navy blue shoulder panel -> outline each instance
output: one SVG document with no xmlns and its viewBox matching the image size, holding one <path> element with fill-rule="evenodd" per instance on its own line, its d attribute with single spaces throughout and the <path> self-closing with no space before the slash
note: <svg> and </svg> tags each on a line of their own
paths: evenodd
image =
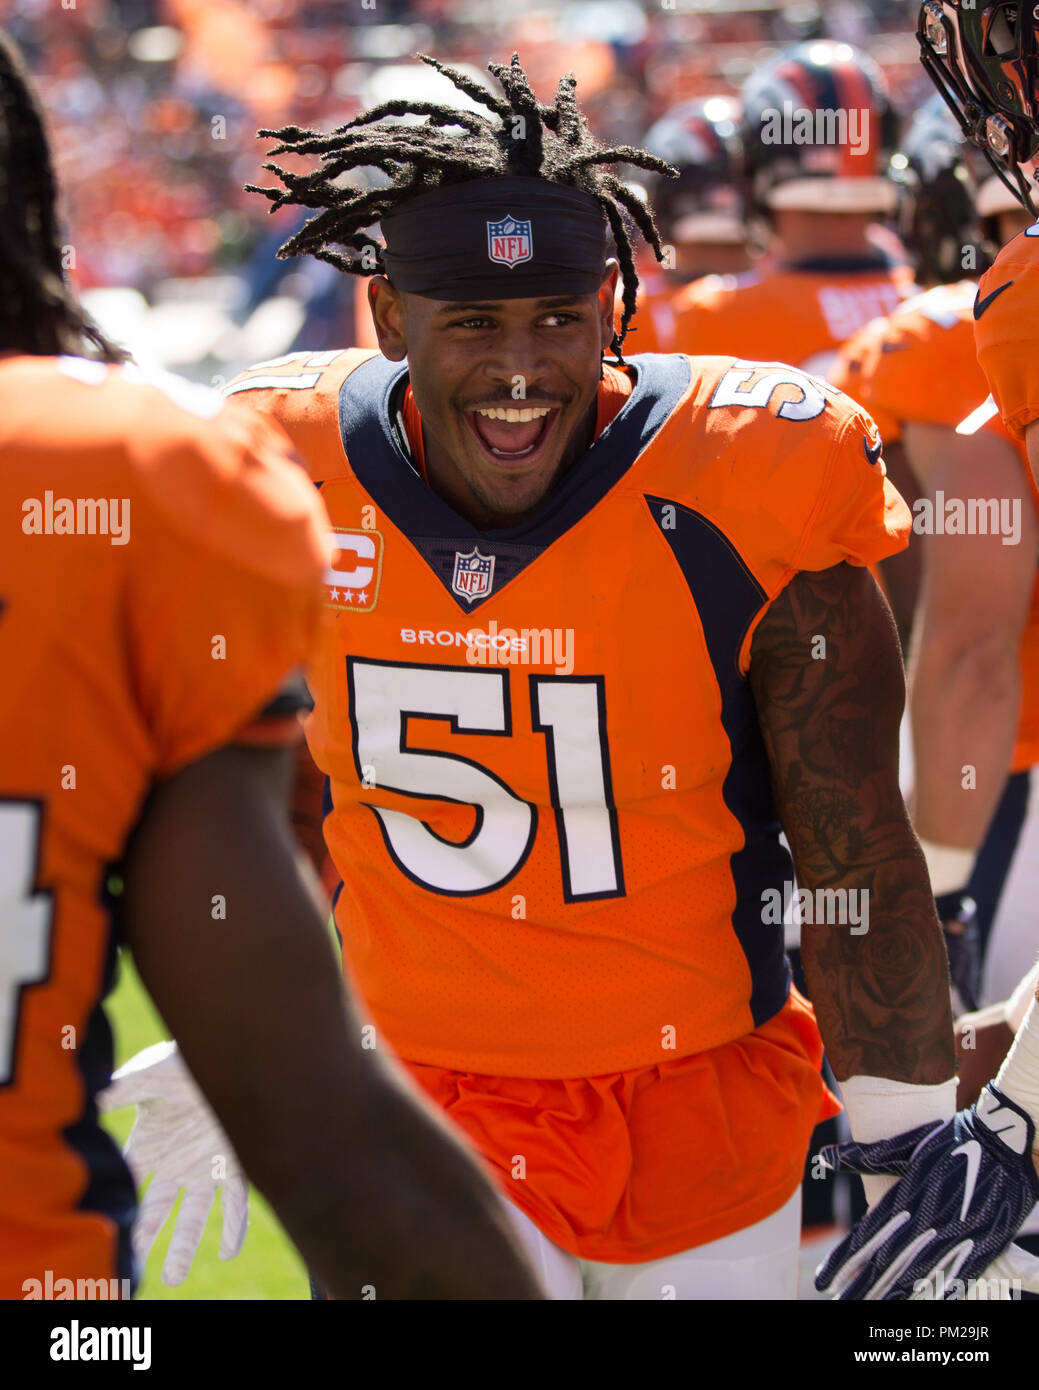
<svg viewBox="0 0 1039 1390">
<path fill-rule="evenodd" d="M 411 475 L 420 486 L 424 486 L 394 436 L 391 420 L 390 401 L 396 387 L 404 382 L 408 370 L 406 362 L 391 362 L 380 354 L 363 363 L 347 376 L 340 389 L 338 405 L 339 428 L 344 448 L 353 470 L 367 487 L 369 480 L 385 475 L 398 464 L 402 466 L 404 475 Z"/>
<path fill-rule="evenodd" d="M 790 969 L 785 956 L 782 927 L 763 922 L 764 892 L 777 889 L 785 902 L 784 883 L 793 883 L 793 863 L 779 839 L 780 826 L 771 790 L 770 771 L 751 687 L 738 666 L 739 652 L 748 629 L 768 597 L 729 539 L 703 515 L 670 500 L 646 495 L 645 499 L 654 522 L 671 548 L 695 604 L 721 695 L 721 721 L 731 747 L 731 762 L 723 784 L 723 799 L 745 832 L 745 846 L 731 856 L 730 865 L 737 894 L 732 924 L 747 961 L 752 983 L 750 1006 L 755 1028 L 774 1016 L 785 1004 L 790 988 Z"/>
<path fill-rule="evenodd" d="M 519 526 L 479 531 L 425 485 L 408 459 L 394 431 L 395 395 L 403 386 L 408 366 L 376 356 L 360 366 L 345 379 L 339 397 L 339 422 L 343 446 L 354 473 L 374 500 L 409 538 L 422 537 L 471 541 L 481 538 L 524 544 L 535 554 L 561 536 L 595 506 L 630 467 L 668 419 L 690 384 L 690 362 L 685 356 L 648 354 L 631 359 L 637 375 L 631 394 L 615 418 L 560 482 L 536 513 Z"/>
</svg>

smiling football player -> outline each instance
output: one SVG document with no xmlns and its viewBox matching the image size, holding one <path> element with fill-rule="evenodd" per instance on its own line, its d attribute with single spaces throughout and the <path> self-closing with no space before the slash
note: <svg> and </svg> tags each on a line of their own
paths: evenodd
<svg viewBox="0 0 1039 1390">
<path fill-rule="evenodd" d="M 252 368 L 227 389 L 285 427 L 323 493 L 338 553 L 327 575 L 324 631 L 308 679 L 315 700 L 307 743 L 327 782 L 324 834 L 342 881 L 333 909 L 346 963 L 376 1026 L 427 1092 L 484 1155 L 539 1272 L 556 1298 L 776 1298 L 796 1295 L 801 1172 L 813 1125 L 835 1109 L 819 1075 L 823 1041 L 846 1096 L 854 1136 L 866 1142 L 952 1119 L 955 1089 L 947 961 L 925 867 L 897 786 L 897 747 L 904 681 L 894 624 L 866 566 L 905 545 L 910 514 L 887 481 L 873 420 L 833 387 L 791 367 L 718 357 L 620 356 L 637 289 L 626 213 L 660 253 L 652 217 L 607 166 L 616 161 L 660 168 L 645 152 L 596 146 L 564 77 L 553 106 L 538 102 L 517 60 L 492 67 L 504 97 L 445 69 L 486 114 L 403 100 L 370 110 L 329 135 L 286 127 L 273 154 L 321 156 L 311 174 L 269 165 L 285 187 L 266 190 L 275 207 L 299 202 L 315 214 L 280 254 L 312 254 L 349 273 L 365 274 L 381 352 L 302 353 Z M 780 912 L 795 877 L 780 831 L 790 840 L 805 909 L 802 953 L 820 1024 L 791 984 Z M 337 182 L 346 169 L 374 164 L 390 174 L 390 186 L 358 194 Z M 572 631 L 574 668 L 562 675 L 540 637 Z M 868 895 L 867 930 L 840 915 L 853 893 Z M 613 232 L 626 312 L 615 334 Z"/>
</svg>

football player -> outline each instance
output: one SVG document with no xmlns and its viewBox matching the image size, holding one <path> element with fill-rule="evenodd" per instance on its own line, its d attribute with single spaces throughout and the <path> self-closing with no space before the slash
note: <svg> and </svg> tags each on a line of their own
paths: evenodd
<svg viewBox="0 0 1039 1390">
<path fill-rule="evenodd" d="M 357 1298 L 371 1284 L 381 1296 L 538 1297 L 489 1185 L 435 1115 L 362 1047 L 362 1036 L 317 909 L 299 873 L 284 811 L 302 693 L 297 670 L 316 633 L 328 516 L 284 440 L 249 413 L 185 382 L 165 388 L 140 381 L 83 315 L 63 277 L 51 159 L 39 111 L 14 49 L 0 35 L 0 401 L 0 967 L 0 1298 L 121 1297 L 134 1285 L 135 1184 L 98 1118 L 96 1095 L 111 1077 L 112 1039 L 101 1003 L 112 982 L 121 928 L 143 979 L 240 1155 L 293 1239 L 336 1296 Z M 222 1134 L 214 1147 L 195 1143 L 202 1127 L 173 1156 L 176 1173 L 161 1159 L 144 1205 L 165 1215 L 186 1175 L 225 1170 L 223 1255 L 235 1254 L 245 1234 L 245 1181 Z M 164 1048 L 149 1070 L 141 1124 L 175 1113 L 191 1081 Z M 180 1220 L 200 1236 L 208 1208 L 187 1202 Z M 106 890 L 115 860 L 124 886 L 117 910 Z M 131 1068 L 120 1098 L 141 1099 L 140 1072 Z"/>
<path fill-rule="evenodd" d="M 895 189 L 886 168 L 897 137 L 897 118 L 881 71 L 869 57 L 845 44 L 822 40 L 787 49 L 750 76 L 741 94 L 741 135 L 747 217 L 763 225 L 770 253 L 768 269 L 735 277 L 709 277 L 680 291 L 674 302 L 676 350 L 688 353 L 715 353 L 787 361 L 824 376 L 840 343 L 872 318 L 890 312 L 914 290 L 911 270 L 877 245 L 881 222 L 895 209 Z"/>
<path fill-rule="evenodd" d="M 664 114 L 647 132 L 644 142 L 646 149 L 678 170 L 677 179 L 651 173 L 646 180 L 647 192 L 662 242 L 675 250 L 665 271 L 676 288 L 712 273 L 735 274 L 750 268 L 739 186 L 740 175 L 739 104 L 732 96 L 716 95 L 681 103 Z"/>
<path fill-rule="evenodd" d="M 898 120 L 882 73 L 870 57 L 843 43 L 816 40 L 789 47 L 755 71 L 742 87 L 740 135 L 745 219 L 769 249 L 765 266 L 741 276 L 713 276 L 688 286 L 674 297 L 675 349 L 692 354 L 729 353 L 746 358 L 788 361 L 826 377 L 842 341 L 875 316 L 888 313 L 915 288 L 910 268 L 876 244 L 884 220 L 895 208 L 896 190 L 887 165 L 897 137 Z M 842 1203 L 829 1177 L 825 1182 L 806 1176 L 805 1227 L 811 1231 L 830 1228 Z M 813 1148 L 836 1137 L 836 1127 L 829 1124 L 814 1137 Z M 913 563 L 899 555 L 887 557 L 897 585 L 900 566 Z M 891 462 L 895 487 L 901 460 L 896 453 Z M 801 986 L 799 955 L 794 947 L 792 963 Z M 791 946 L 796 940 L 796 922 L 791 929 Z"/>
<path fill-rule="evenodd" d="M 963 279 L 964 246 L 976 253 L 980 227 L 970 177 L 963 156 L 964 140 L 937 93 L 913 117 L 897 151 L 892 155 L 888 171 L 896 191 L 895 224 L 902 242 L 912 256 L 917 284 L 924 288 Z M 879 568 L 906 656 L 919 589 L 921 548 L 913 544 L 882 562 Z M 882 433 L 887 470 L 900 493 L 912 507 L 919 495 L 918 484 L 905 458 L 903 442 L 897 430 L 890 428 L 881 406 L 873 415 Z M 832 381 L 865 404 L 864 389 L 857 392 L 858 378 L 849 383 L 848 373 L 858 371 L 863 345 L 871 341 L 868 327 L 861 329 L 842 347 L 830 371 Z M 963 293 L 974 293 L 968 284 Z M 870 322 L 884 323 L 883 317 Z"/>
<path fill-rule="evenodd" d="M 632 252 L 620 213 L 632 195 L 605 167 L 614 159 L 659 168 L 648 153 L 593 144 L 566 77 L 552 106 L 538 103 L 517 60 L 492 67 L 504 95 L 479 94 L 486 116 L 423 104 L 425 124 L 387 129 L 375 107 L 330 136 L 287 126 L 272 154 L 319 154 L 311 174 L 269 166 L 285 186 L 266 190 L 275 207 L 302 199 L 315 216 L 281 254 L 311 253 L 352 273 L 372 272 L 368 292 L 382 353 L 302 354 L 248 371 L 227 389 L 286 427 L 320 486 L 338 539 L 315 661 L 307 743 L 328 780 L 324 833 L 343 882 L 334 906 L 346 962 L 382 1035 L 499 1174 L 514 1222 L 557 1298 L 792 1297 L 796 1286 L 800 1180 L 810 1132 L 833 1108 L 819 1075 L 822 1042 L 783 956 L 783 918 L 795 869 L 778 836 L 785 826 L 804 895 L 804 964 L 856 1138 L 866 1141 L 952 1120 L 955 1088 L 947 962 L 927 876 L 897 785 L 897 741 L 903 698 L 901 658 L 889 612 L 865 566 L 904 544 L 910 516 L 886 480 L 873 420 L 833 387 L 791 367 L 676 355 L 623 358 L 612 315 L 618 266 L 606 257 L 608 223 L 618 244 L 628 310 L 635 304 Z M 383 163 L 394 182 L 360 201 L 343 192 L 338 175 L 354 164 Z M 659 255 L 658 232 L 640 207 L 631 210 Z M 381 240 L 361 234 L 378 215 Z"/>
<path fill-rule="evenodd" d="M 1039 60 L 1036 37 L 1039 20 L 1025 7 L 1004 3 L 964 6 L 932 0 L 921 8 L 918 30 L 923 62 L 970 139 L 983 149 L 997 173 L 1033 217 L 1039 215 L 1039 191 L 1036 186 L 1039 151 Z M 1008 242 L 980 283 L 975 312 L 978 355 L 1000 414 L 1011 434 L 1027 441 L 1033 472 L 1039 472 L 1039 372 L 1032 349 L 1034 333 L 1033 295 L 1039 275 L 1039 235 L 1034 224 Z"/>
<path fill-rule="evenodd" d="M 1038 1153 L 1035 1124 L 1039 1123 L 1039 1004 L 1033 997 L 1007 1059 L 975 1105 L 935 1135 L 906 1136 L 899 1144 L 844 1148 L 831 1159 L 856 1171 L 895 1174 L 901 1179 L 838 1249 L 820 1275 L 822 1283 L 849 1291 L 905 1288 L 922 1261 L 937 1251 L 946 1274 L 958 1275 L 975 1258 L 982 1225 L 995 1206 L 1023 1221 L 1039 1194 L 1027 1160 Z M 1034 160 L 1039 148 L 1039 21 L 1030 7 L 1006 3 L 972 4 L 927 2 L 920 9 L 917 29 L 923 63 L 968 137 L 985 150 L 1000 178 L 1034 217 L 1037 211 Z M 1036 227 L 1031 226 L 1007 243 L 979 284 L 973 310 L 977 355 L 1007 431 L 1027 446 L 1034 474 L 1039 457 L 1039 372 L 1036 367 L 1035 286 L 1039 282 Z M 975 460 L 995 478 L 1001 474 L 1014 497 L 1019 490 L 1007 451 L 994 461 L 992 445 L 977 434 L 953 467 L 968 470 Z M 987 642 L 1012 644 L 1028 586 L 1023 577 L 1013 585 L 1013 611 L 999 593 L 996 623 L 1009 624 L 1009 634 L 995 633 Z M 948 464 L 939 451 L 949 440 L 920 425 L 918 454 L 931 480 Z M 972 849 L 961 850 L 957 866 L 954 840 L 938 869 L 953 881 L 969 870 Z M 1020 1183 L 1008 1189 L 993 1185 L 994 1161 L 1007 1176 L 1006 1153 L 1018 1155 Z M 954 796 L 949 827 L 962 832 L 969 813 Z M 1013 661 L 1002 658 L 1010 689 L 1017 685 Z M 964 685 L 980 664 L 970 652 Z M 986 689 L 979 699 L 991 694 L 991 670 L 984 670 Z M 928 718 L 939 717 L 940 701 L 930 708 Z M 999 776 L 999 766 L 988 766 L 985 777 Z"/>
<path fill-rule="evenodd" d="M 913 502 L 921 537 L 909 547 L 925 565 L 909 703 L 915 760 L 914 820 L 940 901 L 961 1009 L 1005 999 L 1035 957 L 1028 905 L 1035 896 L 1030 874 L 1039 835 L 1027 816 L 1031 770 L 1039 760 L 1039 591 L 1035 562 L 1039 531 L 1027 463 L 997 423 L 972 439 L 956 433 L 965 403 L 983 398 L 986 389 L 973 344 L 977 280 L 961 278 L 964 263 L 975 264 L 986 256 L 974 203 L 978 199 L 1008 237 L 1027 224 L 1027 214 L 997 179 L 973 180 L 960 131 L 937 94 L 914 121 L 903 147 L 904 192 L 900 221 L 926 280 L 940 282 L 886 319 L 875 320 L 844 345 L 832 380 L 871 411 L 889 452 L 903 449 L 922 498 Z M 970 499 L 985 499 L 983 533 L 970 535 L 957 517 Z M 890 597 L 908 629 L 916 585 L 895 586 Z M 981 953 L 992 925 L 987 987 L 981 991 Z"/>
<path fill-rule="evenodd" d="M 993 173 L 982 155 L 965 138 L 937 92 L 915 114 L 889 168 L 898 193 L 896 223 L 901 240 L 910 251 L 918 284 L 925 288 L 947 286 L 924 299 L 899 308 L 922 316 L 917 327 L 938 350 L 948 349 L 950 363 L 956 358 L 976 381 L 966 327 L 955 322 L 973 306 L 977 276 L 989 266 L 999 247 L 1020 229 L 1022 215 L 1018 202 Z M 921 546 L 912 545 L 880 566 L 906 654 L 919 591 Z M 863 400 L 845 374 L 860 371 L 859 361 L 867 355 L 874 369 L 882 369 L 889 388 L 897 373 L 878 361 L 876 352 L 893 352 L 895 340 L 906 347 L 917 340 L 912 332 L 882 342 L 866 326 L 843 347 L 831 377 L 853 396 Z M 914 506 L 919 495 L 918 483 L 904 456 L 904 443 L 880 396 L 874 393 L 889 472 L 904 498 Z M 919 408 L 926 414 L 936 394 L 948 406 L 965 382 L 954 366 L 950 378 L 934 372 L 935 362 L 927 361 L 928 391 Z M 883 320 L 876 320 L 878 334 L 884 335 Z M 937 331 L 943 326 L 952 330 L 948 337 Z M 904 327 L 910 321 L 899 317 L 897 322 Z"/>
</svg>

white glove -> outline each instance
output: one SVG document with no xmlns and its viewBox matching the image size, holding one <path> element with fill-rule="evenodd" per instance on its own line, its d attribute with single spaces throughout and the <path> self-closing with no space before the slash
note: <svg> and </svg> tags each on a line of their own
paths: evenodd
<svg viewBox="0 0 1039 1390">
<path fill-rule="evenodd" d="M 138 1264 L 142 1265 L 175 1204 L 181 1187 L 185 1189 L 162 1271 L 162 1281 L 169 1287 L 185 1281 L 199 1247 L 216 1192 L 220 1190 L 223 1221 L 219 1257 L 230 1261 L 241 1252 L 248 1226 L 248 1182 L 225 1133 L 190 1075 L 173 1041 L 147 1047 L 114 1073 L 110 1086 L 97 1095 L 99 1108 L 108 1112 L 132 1103 L 138 1106 L 135 1124 L 123 1152 L 139 1189 L 148 1174 L 155 1175 L 142 1201 L 134 1231 L 134 1249 Z"/>
</svg>

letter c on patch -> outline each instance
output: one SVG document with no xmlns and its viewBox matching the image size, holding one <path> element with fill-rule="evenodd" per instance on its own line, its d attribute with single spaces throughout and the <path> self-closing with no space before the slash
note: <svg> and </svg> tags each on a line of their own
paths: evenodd
<svg viewBox="0 0 1039 1390">
<path fill-rule="evenodd" d="M 324 584 L 351 589 L 363 589 L 370 584 L 374 575 L 374 567 L 362 562 L 376 559 L 376 545 L 373 535 L 355 531 L 344 532 L 327 532 L 327 539 L 331 548 L 330 563 L 324 578 Z M 333 568 L 332 561 L 337 554 L 347 557 L 354 556 L 359 563 L 351 570 Z"/>
</svg>

